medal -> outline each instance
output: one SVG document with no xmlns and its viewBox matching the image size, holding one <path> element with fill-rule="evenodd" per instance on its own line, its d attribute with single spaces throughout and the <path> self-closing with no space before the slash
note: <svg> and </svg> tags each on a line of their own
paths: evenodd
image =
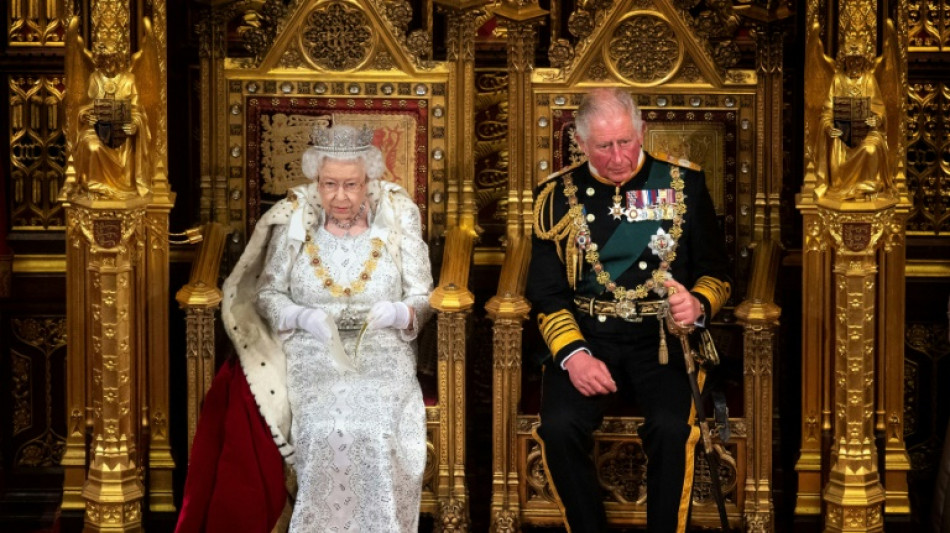
<svg viewBox="0 0 950 533">
<path fill-rule="evenodd" d="M 622 197 L 620 194 L 619 186 L 615 188 L 615 193 L 612 198 L 614 204 L 609 208 L 608 213 L 614 220 L 620 220 L 625 213 L 625 211 L 621 204 Z"/>
<path fill-rule="evenodd" d="M 675 242 L 670 235 L 665 232 L 662 228 L 659 228 L 656 235 L 651 236 L 651 241 L 648 247 L 652 250 L 654 254 L 662 258 L 666 255 Z"/>
</svg>

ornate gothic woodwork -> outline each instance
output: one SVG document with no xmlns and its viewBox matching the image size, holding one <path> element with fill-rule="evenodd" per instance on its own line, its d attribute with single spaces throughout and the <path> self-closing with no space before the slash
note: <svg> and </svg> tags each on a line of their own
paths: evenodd
<svg viewBox="0 0 950 533">
<path fill-rule="evenodd" d="M 160 39 L 162 76 L 195 80 L 197 87 L 159 86 L 162 124 L 154 143 L 165 173 L 154 182 L 155 202 L 143 212 L 132 269 L 135 328 L 147 332 L 133 343 L 139 352 L 168 353 L 168 337 L 188 334 L 188 350 L 135 363 L 135 425 L 135 475 L 144 479 L 140 510 L 171 511 L 173 456 L 184 474 L 185 438 L 214 365 L 214 299 L 189 298 L 186 321 L 167 323 L 167 262 L 192 259 L 168 248 L 170 180 L 180 195 L 171 222 L 184 227 L 214 220 L 231 230 L 222 246 L 223 271 L 229 270 L 257 216 L 298 177 L 296 159 L 311 121 L 389 117 L 403 140 L 392 171 L 406 180 L 422 209 L 433 251 L 448 237 L 478 264 L 506 264 L 488 311 L 495 323 L 491 380 L 466 372 L 465 334 L 478 311 L 467 288 L 469 271 L 456 263 L 445 271 L 436 301 L 442 312 L 428 334 L 449 346 L 431 350 L 427 389 L 428 445 L 423 511 L 442 514 L 438 527 L 460 530 L 468 525 L 469 485 L 491 484 L 490 516 L 473 516 L 470 528 L 508 532 L 558 521 L 531 436 L 533 367 L 522 360 L 534 339 L 523 334 L 526 307 L 518 286 L 533 184 L 572 158 L 571 126 L 579 95 L 594 85 L 627 86 L 643 105 L 652 127 L 651 146 L 696 160 L 706 169 L 729 245 L 737 288 L 720 328 L 744 408 L 731 412 L 733 466 L 727 466 L 730 516 L 750 531 L 787 531 L 793 519 L 818 528 L 831 463 L 827 448 L 836 431 L 836 322 L 849 319 L 833 274 L 838 258 L 830 218 L 813 205 L 796 212 L 795 194 L 813 191 L 803 160 L 811 137 L 800 98 L 815 74 L 801 59 L 808 19 L 825 20 L 822 38 L 832 43 L 865 15 L 895 19 L 906 76 L 906 194 L 881 235 L 874 275 L 864 272 L 878 296 L 861 301 L 875 309 L 871 421 L 884 495 L 882 520 L 925 522 L 950 403 L 940 384 L 947 379 L 946 304 L 950 105 L 950 0 L 871 2 L 741 0 L 437 0 L 192 0 L 167 5 L 163 0 L 9 0 L 1 10 L 9 21 L 0 48 L 0 77 L 7 99 L 0 109 L 0 165 L 0 419 L 7 422 L 0 432 L 0 527 L 39 524 L 61 500 L 64 518 L 86 512 L 82 489 L 93 457 L 85 445 L 95 430 L 92 401 L 102 381 L 77 351 L 93 353 L 93 342 L 70 310 L 84 308 L 102 291 L 76 277 L 64 284 L 67 264 L 85 266 L 94 258 L 100 278 L 109 267 L 87 251 L 60 198 L 67 175 L 65 94 L 74 89 L 63 68 L 68 15 L 84 16 L 89 41 L 115 37 L 126 53 L 137 49 L 140 15 L 152 16 Z M 630 434 L 638 419 L 624 416 L 606 423 L 597 449 L 612 520 L 626 525 L 643 522 L 642 457 Z M 494 387 L 492 480 L 464 463 L 489 464 L 488 452 L 465 444 L 464 392 Z M 783 262 L 780 286 L 763 288 L 754 280 L 765 255 Z M 697 492 L 698 522 L 716 522 L 705 493 Z M 760 297 L 771 290 L 789 298 L 802 278 L 801 304 Z M 173 379 L 189 378 L 188 392 L 161 384 L 170 365 Z M 802 393 L 800 420 L 777 395 L 797 396 Z M 171 93 L 173 135 L 166 143 L 164 109 Z M 90 517 L 121 516 L 93 501 Z M 780 434 L 771 450 L 771 403 Z M 781 239 L 787 249 L 762 251 L 771 239 Z M 849 514 L 868 523 L 868 508 Z M 204 284 L 217 284 L 213 267 Z"/>
<path fill-rule="evenodd" d="M 10 161 L 7 170 L 10 177 L 10 209 L 11 229 L 50 230 L 64 228 L 65 218 L 61 202 L 57 199 L 65 177 L 66 155 L 62 104 L 65 81 L 63 75 L 37 75 L 25 73 L 7 76 L 10 95 L 9 109 Z"/>
<path fill-rule="evenodd" d="M 863 2 L 839 3 L 825 22 L 838 29 L 837 63 L 828 56 L 817 29 L 823 16 L 815 4 L 809 4 L 806 69 L 814 74 L 806 81 L 805 102 L 806 109 L 837 112 L 849 97 L 877 98 L 880 119 L 888 125 L 879 138 L 886 140 L 877 156 L 888 157 L 885 175 L 866 167 L 848 175 L 838 174 L 844 165 L 865 155 L 865 140 L 839 141 L 833 135 L 842 122 L 814 116 L 806 121 L 805 174 L 798 205 L 803 214 L 805 235 L 803 285 L 810 288 L 802 297 L 807 319 L 803 324 L 802 436 L 796 514 L 822 514 L 827 531 L 883 530 L 884 514 L 909 514 L 907 473 L 911 467 L 904 440 L 903 421 L 904 384 L 903 349 L 893 334 L 903 327 L 905 223 L 910 206 L 906 189 L 904 155 L 907 141 L 904 94 L 907 90 L 906 31 L 895 31 L 892 20 L 880 19 L 876 1 Z M 871 195 L 835 196 L 835 187 L 863 180 L 875 186 Z M 870 87 L 843 94 L 838 85 L 863 76 L 874 76 Z M 872 60 L 880 49 L 881 58 L 873 69 L 868 61 L 859 73 L 853 67 L 855 59 Z M 844 159 L 834 159 L 832 144 L 845 142 Z M 906 14 L 898 5 L 895 17 L 902 29 Z M 879 25 L 884 28 L 882 46 L 876 47 Z M 883 437 L 884 446 L 880 450 L 875 440 Z M 880 468 L 876 458 L 881 453 L 884 459 Z"/>
<path fill-rule="evenodd" d="M 12 318 L 4 326 L 10 357 L 3 411 L 12 425 L 11 432 L 11 442 L 6 443 L 4 455 L 9 461 L 8 467 L 19 469 L 26 467 L 52 467 L 60 463 L 65 447 L 65 428 L 61 404 L 64 399 L 62 389 L 56 386 L 64 370 L 66 341 L 65 322 L 62 317 L 37 316 L 26 318 Z"/>
<path fill-rule="evenodd" d="M 70 3 L 62 1 L 38 2 L 27 0 L 11 0 L 9 11 L 9 20 L 7 42 L 13 47 L 63 47 L 66 28 L 66 15 L 64 4 Z"/>
<path fill-rule="evenodd" d="M 914 80 L 910 85 L 907 119 L 908 127 L 907 178 L 909 192 L 914 198 L 914 205 L 906 229 L 913 234 L 940 234 L 946 232 L 950 223 L 950 201 L 946 193 L 950 185 L 950 167 L 941 162 L 950 150 L 950 136 L 947 131 L 950 126 L 950 84 L 946 81 L 935 81 Z"/>
</svg>

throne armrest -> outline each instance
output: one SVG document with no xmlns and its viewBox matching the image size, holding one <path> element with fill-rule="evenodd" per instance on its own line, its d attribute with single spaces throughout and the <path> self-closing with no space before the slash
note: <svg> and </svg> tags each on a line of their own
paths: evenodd
<svg viewBox="0 0 950 533">
<path fill-rule="evenodd" d="M 446 233 L 442 265 L 438 285 L 430 297 L 430 305 L 440 313 L 458 313 L 469 310 L 474 303 L 474 296 L 468 289 L 468 281 L 471 267 L 476 234 L 471 230 L 461 226 L 456 226 L 449 229 Z"/>
<path fill-rule="evenodd" d="M 215 338 L 214 317 L 222 299 L 222 293 L 218 283 L 221 259 L 224 251 L 229 228 L 220 223 L 210 222 L 201 229 L 202 240 L 193 263 L 189 282 L 176 293 L 176 299 L 186 314 L 187 362 L 187 403 L 188 451 L 190 456 L 191 447 L 204 398 L 215 375 Z"/>
</svg>

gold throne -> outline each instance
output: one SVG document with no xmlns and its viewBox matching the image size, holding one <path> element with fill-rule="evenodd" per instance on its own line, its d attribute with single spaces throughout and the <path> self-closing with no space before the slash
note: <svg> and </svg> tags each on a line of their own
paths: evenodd
<svg viewBox="0 0 950 533">
<path fill-rule="evenodd" d="M 617 86 L 629 90 L 640 107 L 647 126 L 644 149 L 689 160 L 703 167 L 725 237 L 736 286 L 732 299 L 712 327 L 724 360 L 721 371 L 729 410 L 730 441 L 718 443 L 723 449 L 720 477 L 730 524 L 771 530 L 771 342 L 779 311 L 772 301 L 779 248 L 762 235 L 753 235 L 753 163 L 761 154 L 763 140 L 755 134 L 762 93 L 756 72 L 721 68 L 696 41 L 697 37 L 668 1 L 619 1 L 599 9 L 574 46 L 563 38 L 552 44 L 549 54 L 554 68 L 538 68 L 523 80 L 531 107 L 524 111 L 529 137 L 522 150 L 532 165 L 520 195 L 530 199 L 531 188 L 557 169 L 578 162 L 583 158 L 573 139 L 575 113 L 585 92 L 596 86 Z M 530 225 L 524 222 L 514 231 L 509 227 L 508 249 L 496 294 L 485 307 L 494 322 L 494 465 L 491 531 L 518 531 L 523 526 L 561 525 L 562 516 L 543 469 L 541 447 L 531 434 L 538 421 L 541 376 L 536 361 L 545 349 L 533 324 L 523 326 L 530 304 L 523 296 L 530 251 Z M 645 456 L 635 430 L 642 421 L 636 410 L 610 412 L 595 435 L 594 454 L 610 526 L 644 525 L 646 516 Z M 720 523 L 710 486 L 709 465 L 697 454 L 691 519 L 694 525 L 713 528 Z M 531 220 L 532 202 L 522 202 L 518 220 Z M 662 47 L 637 43 L 646 30 Z"/>
<path fill-rule="evenodd" d="M 475 233 L 459 214 L 457 161 L 448 151 L 459 134 L 447 93 L 454 79 L 447 63 L 430 61 L 429 39 L 418 31 L 406 35 L 410 13 L 373 1 L 312 0 L 298 3 L 281 15 L 282 27 L 260 25 L 259 13 L 248 7 L 219 9 L 217 34 L 227 42 L 204 60 L 204 94 L 210 99 L 211 127 L 201 134 L 210 148 L 203 158 L 201 204 L 203 218 L 227 226 L 231 233 L 225 246 L 202 246 L 189 286 L 178 297 L 189 314 L 209 298 L 188 298 L 217 273 L 216 261 L 203 256 L 224 253 L 226 259 L 235 260 L 261 215 L 292 186 L 304 181 L 299 158 L 308 145 L 311 128 L 317 124 L 369 125 L 377 131 L 374 142 L 382 151 L 386 169 L 383 179 L 401 184 L 415 200 L 422 216 L 424 236 L 429 243 L 436 286 L 431 302 L 437 314 L 420 335 L 419 377 L 426 405 L 428 446 L 421 510 L 447 525 L 457 527 L 467 524 L 467 491 L 464 473 L 464 412 L 465 327 L 473 301 L 467 286 Z M 189 375 L 189 443 L 193 434 L 197 412 L 214 370 L 213 351 L 196 345 L 215 341 L 207 338 L 208 325 L 189 321 Z M 227 40 L 228 36 L 244 43 L 243 50 Z"/>
</svg>

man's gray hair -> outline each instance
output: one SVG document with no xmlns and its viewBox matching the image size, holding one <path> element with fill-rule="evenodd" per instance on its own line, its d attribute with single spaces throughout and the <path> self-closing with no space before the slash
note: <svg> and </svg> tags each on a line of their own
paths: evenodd
<svg viewBox="0 0 950 533">
<path fill-rule="evenodd" d="M 336 125 L 328 128 L 319 125 L 320 131 L 318 137 L 316 128 L 312 138 L 315 144 L 306 150 L 302 156 L 301 163 L 301 168 L 304 175 L 311 180 L 317 179 L 320 171 L 326 159 L 331 159 L 341 161 L 359 161 L 363 164 L 368 180 L 376 180 L 383 176 L 385 169 L 381 151 L 366 140 L 372 138 L 372 132 L 365 125 L 361 131 L 349 125 Z"/>
<path fill-rule="evenodd" d="M 640 110 L 629 93 L 618 88 L 601 88 L 593 90 L 584 96 L 578 109 L 575 122 L 576 134 L 587 141 L 590 130 L 590 121 L 595 117 L 613 115 L 620 113 L 627 113 L 631 118 L 634 129 L 638 136 L 643 134 L 643 122 Z"/>
</svg>

